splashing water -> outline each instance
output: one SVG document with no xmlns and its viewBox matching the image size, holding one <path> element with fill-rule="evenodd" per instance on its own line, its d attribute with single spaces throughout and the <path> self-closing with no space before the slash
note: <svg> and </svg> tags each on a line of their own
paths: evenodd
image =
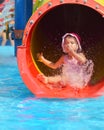
<svg viewBox="0 0 104 130">
<path fill-rule="evenodd" d="M 87 60 L 85 64 L 79 64 L 75 58 L 74 58 L 70 60 L 69 60 L 67 56 L 65 56 L 65 57 L 64 61 L 65 60 L 63 65 L 61 74 L 59 75 L 51 76 L 47 77 L 43 75 L 38 75 L 38 79 L 44 83 L 46 84 L 46 86 L 50 88 L 57 87 L 69 86 L 75 88 L 85 88 L 83 87 L 87 86 L 91 79 L 93 73 L 94 63 L 93 64 L 92 60 Z"/>
<path fill-rule="evenodd" d="M 77 60 L 73 58 L 74 59 L 69 60 L 67 56 L 65 58 L 65 64 L 63 65 L 62 76 L 62 80 L 65 84 L 69 84 L 71 87 L 78 88 L 83 88 L 88 84 L 91 79 L 91 77 L 93 73 L 93 69 L 94 65 L 92 61 L 93 60 L 86 60 L 88 61 L 84 64 L 78 64 Z"/>
</svg>

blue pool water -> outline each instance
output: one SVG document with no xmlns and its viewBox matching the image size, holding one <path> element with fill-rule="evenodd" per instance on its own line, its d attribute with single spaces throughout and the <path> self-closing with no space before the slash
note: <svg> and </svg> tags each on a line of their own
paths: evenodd
<svg viewBox="0 0 104 130">
<path fill-rule="evenodd" d="M 96 98 L 86 99 L 37 99 L 27 88 L 21 79 L 17 65 L 16 57 L 14 57 L 14 48 L 10 46 L 6 46 L 4 47 L 0 47 L 0 130 L 104 130 L 104 96 Z"/>
</svg>

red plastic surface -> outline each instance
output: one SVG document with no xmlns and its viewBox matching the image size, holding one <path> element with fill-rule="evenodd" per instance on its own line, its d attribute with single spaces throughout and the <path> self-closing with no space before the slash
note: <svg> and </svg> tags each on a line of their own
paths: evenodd
<svg viewBox="0 0 104 130">
<path fill-rule="evenodd" d="M 17 55 L 18 65 L 20 72 L 21 75 L 24 82 L 31 92 L 37 96 L 35 97 L 46 98 L 88 98 L 95 97 L 99 96 L 104 95 L 104 81 L 102 81 L 97 84 L 93 86 L 87 86 L 86 88 L 77 90 L 74 89 L 69 86 L 65 86 L 67 87 L 61 89 L 57 88 L 51 89 L 47 88 L 44 84 L 39 81 L 38 81 L 36 77 L 39 72 L 36 67 L 32 58 L 32 56 L 30 46 L 31 37 L 32 33 L 32 29 L 36 26 L 39 20 L 44 14 L 45 13 L 51 9 L 59 5 L 60 4 L 66 4 L 75 3 L 75 0 L 64 0 L 64 3 L 62 3 L 56 0 L 53 0 L 52 2 L 52 6 L 48 6 L 48 4 L 46 4 L 43 6 L 33 14 L 28 23 L 25 30 L 23 40 L 23 45 L 19 47 L 18 48 Z M 95 9 L 96 2 L 92 0 L 89 0 L 86 5 L 87 6 L 91 7 L 91 8 Z M 83 0 L 79 0 L 78 3 L 79 4 L 83 4 L 85 3 L 81 1 Z M 101 9 L 104 13 L 104 7 L 102 6 L 101 5 Z M 41 13 L 43 14 L 39 14 L 39 11 L 43 12 Z"/>
</svg>

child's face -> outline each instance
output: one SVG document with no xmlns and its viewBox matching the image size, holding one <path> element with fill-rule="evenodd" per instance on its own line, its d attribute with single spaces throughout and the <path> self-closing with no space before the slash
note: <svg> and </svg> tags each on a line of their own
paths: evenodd
<svg viewBox="0 0 104 130">
<path fill-rule="evenodd" d="M 70 52 L 69 51 L 69 48 L 74 51 L 77 51 L 78 49 L 78 45 L 76 39 L 73 37 L 67 36 L 64 41 L 64 48 L 66 53 Z"/>
</svg>

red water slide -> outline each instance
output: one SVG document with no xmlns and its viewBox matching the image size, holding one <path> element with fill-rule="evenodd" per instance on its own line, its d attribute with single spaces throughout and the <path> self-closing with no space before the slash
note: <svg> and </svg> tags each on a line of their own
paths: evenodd
<svg viewBox="0 0 104 130">
<path fill-rule="evenodd" d="M 84 98 L 95 97 L 100 96 L 104 94 L 104 39 L 104 7 L 93 0 L 87 0 L 89 1 L 83 0 L 52 0 L 44 5 L 40 8 L 32 15 L 27 24 L 24 33 L 23 39 L 23 43 L 20 47 L 19 45 L 17 52 L 17 56 L 18 64 L 21 76 L 24 82 L 28 88 L 36 97 L 47 98 Z M 46 58 L 50 58 L 53 62 L 59 58 L 62 52 L 61 47 L 61 37 L 67 32 L 74 32 L 79 34 L 82 38 L 82 46 L 87 57 L 91 58 L 94 62 L 95 65 L 94 70 L 94 74 L 91 80 L 90 85 L 83 89 L 80 89 L 76 91 L 72 88 L 67 86 L 64 88 L 60 89 L 56 88 L 52 89 L 47 88 L 44 84 L 37 80 L 36 76 L 40 73 L 44 73 L 46 75 L 53 75 L 59 73 L 59 70 L 54 71 L 45 66 L 37 61 L 37 57 L 36 56 L 38 52 L 43 52 Z"/>
</svg>

